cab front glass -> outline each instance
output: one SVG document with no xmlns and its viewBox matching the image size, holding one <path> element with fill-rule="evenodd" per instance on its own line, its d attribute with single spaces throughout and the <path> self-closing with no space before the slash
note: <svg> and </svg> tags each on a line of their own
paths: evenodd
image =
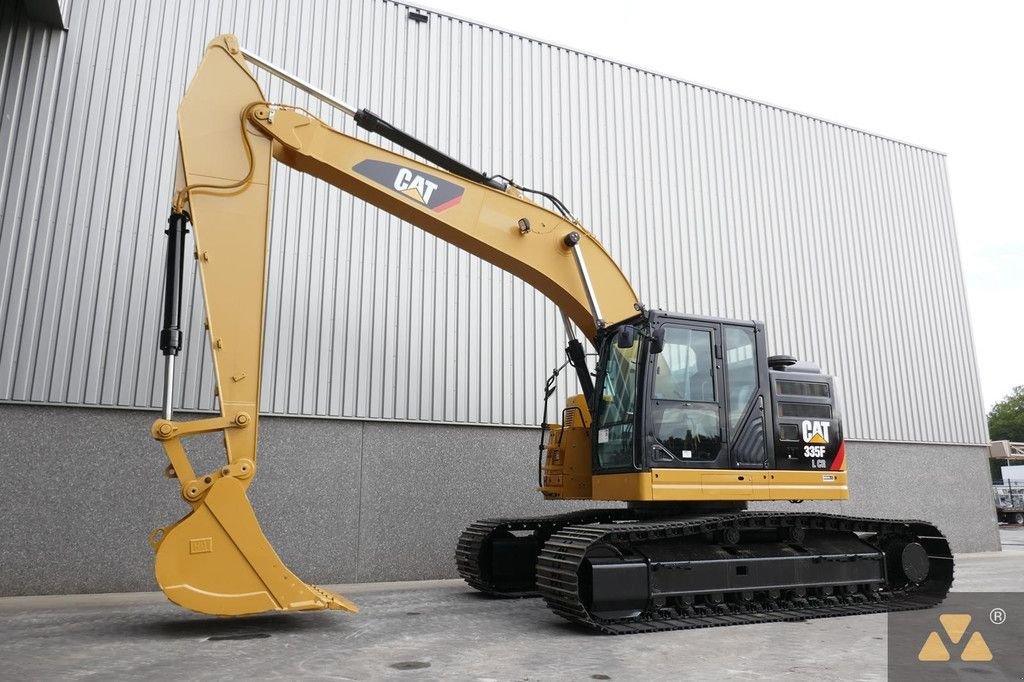
<svg viewBox="0 0 1024 682">
<path fill-rule="evenodd" d="M 634 465 L 635 429 L 638 386 L 638 364 L 642 337 L 638 332 L 629 348 L 620 348 L 614 334 L 608 336 L 604 343 L 599 364 L 594 433 L 595 451 L 594 470 L 601 471 L 632 469 Z"/>
</svg>

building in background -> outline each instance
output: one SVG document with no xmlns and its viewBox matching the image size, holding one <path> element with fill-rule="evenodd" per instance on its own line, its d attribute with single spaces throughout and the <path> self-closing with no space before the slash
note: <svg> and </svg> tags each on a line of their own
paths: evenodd
<svg viewBox="0 0 1024 682">
<path fill-rule="evenodd" d="M 998 548 L 987 466 L 987 435 L 943 154 L 496 29 L 387 0 L 139 3 L 120 0 L 23 0 L 0 7 L 0 453 L 0 595 L 153 589 L 147 533 L 184 515 L 176 484 L 163 478 L 164 456 L 148 434 L 162 390 L 157 350 L 164 244 L 176 149 L 174 111 L 210 37 L 233 32 L 247 48 L 350 102 L 363 106 L 477 168 L 555 193 L 604 242 L 648 305 L 697 314 L 760 319 L 768 324 L 769 350 L 815 361 L 841 381 L 852 500 L 824 507 L 851 514 L 930 518 L 946 532 L 957 552 Z M 453 546 L 459 529 L 479 517 L 559 510 L 534 491 L 542 384 L 565 344 L 555 307 L 517 279 L 315 179 L 280 166 L 275 169 L 262 409 L 260 472 L 251 490 L 258 517 L 287 564 L 311 583 L 454 576 Z M 175 407 L 200 412 L 216 408 L 200 292 L 195 276 L 185 283 L 187 337 Z M 260 73 L 269 100 L 297 104 L 351 134 L 355 125 L 328 107 Z M 190 438 L 200 470 L 219 466 L 216 442 L 205 448 Z"/>
</svg>

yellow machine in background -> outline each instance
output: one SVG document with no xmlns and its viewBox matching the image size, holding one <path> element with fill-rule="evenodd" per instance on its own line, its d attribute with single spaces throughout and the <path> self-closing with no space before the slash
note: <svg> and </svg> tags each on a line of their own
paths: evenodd
<svg viewBox="0 0 1024 682">
<path fill-rule="evenodd" d="M 599 630 L 617 632 L 702 626 L 726 614 L 735 622 L 825 615 L 920 607 L 942 600 L 952 578 L 952 559 L 942 533 L 922 522 L 858 519 L 810 513 L 791 514 L 742 511 L 750 500 L 831 500 L 847 498 L 845 451 L 831 377 L 790 357 L 766 355 L 764 326 L 757 322 L 687 316 L 644 308 L 614 259 L 555 197 L 473 170 L 362 109 L 357 110 L 240 48 L 232 35 L 214 38 L 178 110 L 180 156 L 168 235 L 162 350 L 166 358 L 164 413 L 151 430 L 171 461 L 167 471 L 193 510 L 179 522 L 153 532 L 157 582 L 172 601 L 196 611 L 221 615 L 330 608 L 356 611 L 350 600 L 300 580 L 283 563 L 263 535 L 245 493 L 256 471 L 271 159 L 316 176 L 525 280 L 561 308 L 570 340 L 567 355 L 583 390 L 565 405 L 560 425 L 544 425 L 538 486 L 547 499 L 617 500 L 629 503 L 625 509 L 576 512 L 537 519 L 493 519 L 472 525 L 459 540 L 455 561 L 469 584 L 490 594 L 541 594 L 556 613 Z M 176 422 L 171 411 L 174 359 L 181 347 L 180 298 L 185 234 L 192 223 L 220 404 L 220 417 Z M 247 63 L 261 67 L 352 116 L 357 124 L 434 163 L 423 164 L 338 131 L 298 107 L 267 102 Z M 223 432 L 227 463 L 215 472 L 194 472 L 182 443 L 187 435 Z M 599 351 L 595 382 L 576 329 Z M 525 198 L 526 192 L 552 201 L 557 214 Z"/>
</svg>

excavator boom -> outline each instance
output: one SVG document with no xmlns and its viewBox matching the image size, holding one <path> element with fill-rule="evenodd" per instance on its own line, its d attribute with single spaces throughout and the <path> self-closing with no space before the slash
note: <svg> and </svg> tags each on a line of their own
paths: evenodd
<svg viewBox="0 0 1024 682">
<path fill-rule="evenodd" d="M 165 328 L 160 342 L 167 359 L 165 410 L 151 430 L 171 461 L 166 473 L 179 481 L 182 497 L 193 510 L 177 524 L 153 532 L 158 584 L 173 601 L 196 611 L 229 615 L 275 610 L 356 609 L 344 598 L 304 583 L 286 568 L 264 536 L 244 494 L 256 472 L 271 159 L 324 180 L 522 278 L 553 300 L 588 337 L 595 338 L 600 327 L 635 315 L 636 295 L 625 276 L 594 236 L 580 226 L 519 196 L 404 157 L 340 132 L 298 108 L 267 103 L 234 37 L 226 34 L 212 40 L 178 110 L 180 155 L 169 235 Z M 221 413 L 217 418 L 175 422 L 170 405 L 174 358 L 182 341 L 176 313 L 180 303 L 181 254 L 187 218 L 192 224 Z M 222 431 L 226 450 L 226 465 L 214 472 L 194 472 L 183 446 L 185 436 Z"/>
</svg>

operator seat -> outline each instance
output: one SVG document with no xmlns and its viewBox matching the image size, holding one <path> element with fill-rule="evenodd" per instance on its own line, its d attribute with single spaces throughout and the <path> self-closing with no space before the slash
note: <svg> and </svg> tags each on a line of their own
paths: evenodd
<svg viewBox="0 0 1024 682">
<path fill-rule="evenodd" d="M 697 354 L 695 361 L 695 369 L 690 381 L 690 394 L 689 398 L 696 401 L 702 401 L 713 402 L 715 398 L 714 393 L 714 385 L 711 370 L 711 362 L 708 354 Z"/>
</svg>

